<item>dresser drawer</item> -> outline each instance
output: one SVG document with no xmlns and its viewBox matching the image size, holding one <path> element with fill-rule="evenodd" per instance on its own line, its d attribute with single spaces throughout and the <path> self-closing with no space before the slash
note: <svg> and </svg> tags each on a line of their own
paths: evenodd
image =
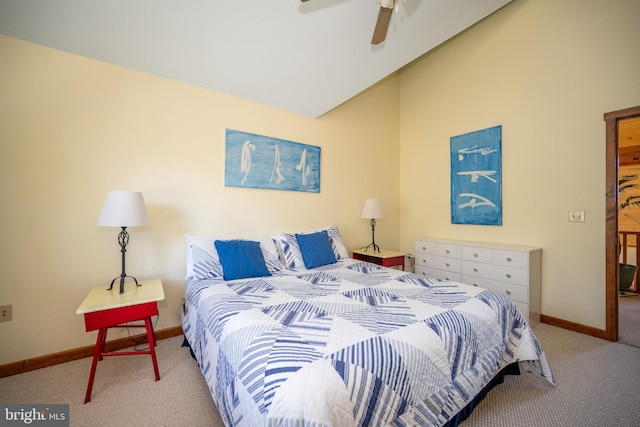
<svg viewBox="0 0 640 427">
<path fill-rule="evenodd" d="M 417 265 L 415 270 L 416 274 L 429 277 L 436 279 L 452 281 L 461 282 L 461 274 L 456 272 L 447 271 L 424 266 Z"/>
<path fill-rule="evenodd" d="M 512 251 L 508 250 L 493 249 L 492 254 L 492 262 L 497 265 L 509 266 L 514 267 L 526 269 L 529 267 L 529 253 L 527 252 Z"/>
<path fill-rule="evenodd" d="M 528 271 L 523 269 L 506 267 L 490 264 L 471 262 L 465 262 L 462 266 L 462 273 L 469 276 L 480 277 L 524 286 L 528 286 Z"/>
<path fill-rule="evenodd" d="M 436 254 L 440 256 L 446 257 L 457 258 L 461 258 L 461 254 L 462 250 L 461 246 L 452 244 L 444 243 L 436 243 Z"/>
<path fill-rule="evenodd" d="M 415 249 L 416 257 L 418 253 L 435 254 L 437 253 L 437 247 L 436 249 L 437 244 L 435 242 L 422 240 L 417 240 L 415 243 Z"/>
<path fill-rule="evenodd" d="M 462 277 L 462 282 L 487 289 L 500 294 L 507 296 L 515 301 L 523 303 L 528 303 L 528 288 L 518 285 L 507 283 L 497 281 L 481 277 L 468 276 L 463 274 Z"/>
<path fill-rule="evenodd" d="M 499 281 L 519 285 L 524 287 L 528 286 L 529 273 L 527 270 L 519 268 L 504 267 L 495 265 L 497 266 L 493 266 L 493 270 L 494 274 L 492 278 Z"/>
<path fill-rule="evenodd" d="M 460 273 L 462 269 L 462 263 L 460 259 L 449 258 L 441 256 L 436 255 L 422 254 L 418 254 L 418 258 L 416 258 L 416 265 L 421 265 L 427 267 L 443 270 Z"/>
<path fill-rule="evenodd" d="M 421 253 L 437 255 L 446 257 L 457 258 L 461 258 L 462 249 L 460 245 L 445 242 L 441 242 L 425 240 L 416 240 L 415 245 L 415 250 L 416 254 Z"/>
<path fill-rule="evenodd" d="M 462 259 L 465 260 L 480 262 L 485 263 L 492 263 L 492 249 L 488 248 L 468 246 L 462 246 Z"/>
</svg>

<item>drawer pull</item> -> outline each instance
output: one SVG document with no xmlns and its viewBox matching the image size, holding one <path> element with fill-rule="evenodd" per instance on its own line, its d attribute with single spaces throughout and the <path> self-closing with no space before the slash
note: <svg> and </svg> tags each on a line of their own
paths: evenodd
<svg viewBox="0 0 640 427">
<path fill-rule="evenodd" d="M 474 287 L 478 287 L 478 284 L 474 283 L 473 284 Z"/>
<path fill-rule="evenodd" d="M 510 257 L 508 257 L 506 258 L 507 262 L 511 262 L 512 260 L 512 258 Z"/>
<path fill-rule="evenodd" d="M 473 256 L 477 258 L 479 256 L 478 253 L 474 253 Z"/>
<path fill-rule="evenodd" d="M 450 264 L 448 263 L 446 263 L 446 267 L 450 267 Z"/>
<path fill-rule="evenodd" d="M 425 250 L 426 250 L 426 246 L 423 246 L 422 249 Z"/>
<path fill-rule="evenodd" d="M 509 290 L 507 290 L 506 293 L 507 295 L 511 295 L 511 291 Z"/>
<path fill-rule="evenodd" d="M 473 268 L 474 273 L 475 272 L 478 272 L 478 269 L 477 268 Z"/>
<path fill-rule="evenodd" d="M 446 252 L 448 255 L 450 252 L 450 250 L 447 249 Z"/>
<path fill-rule="evenodd" d="M 507 273 L 506 276 L 506 277 L 510 279 L 512 277 L 511 274 Z"/>
<path fill-rule="evenodd" d="M 426 263 L 426 259 L 423 259 L 422 262 L 425 263 Z"/>
</svg>

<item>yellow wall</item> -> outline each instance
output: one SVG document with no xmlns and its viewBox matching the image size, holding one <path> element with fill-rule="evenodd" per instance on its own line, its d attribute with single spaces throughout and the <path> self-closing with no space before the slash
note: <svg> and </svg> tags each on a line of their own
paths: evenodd
<svg viewBox="0 0 640 427">
<path fill-rule="evenodd" d="M 529 245 L 543 248 L 542 277 L 542 312 L 547 315 L 603 329 L 605 325 L 605 127 L 602 113 L 640 105 L 640 57 L 638 53 L 640 1 L 564 0 L 517 0 L 406 69 L 401 75 L 401 173 L 400 177 L 401 249 L 411 250 L 415 238 L 427 236 Z M 497 125 L 503 125 L 503 227 L 452 225 L 450 221 L 449 188 L 450 137 Z M 586 223 L 568 223 L 568 210 L 586 210 Z"/>
<path fill-rule="evenodd" d="M 111 189 L 142 191 L 152 224 L 150 228 L 130 230 L 131 241 L 127 249 L 127 272 L 139 278 L 162 278 L 167 299 L 160 304 L 159 329 L 179 325 L 179 306 L 185 284 L 184 233 L 225 237 L 256 237 L 286 231 L 300 231 L 332 224 L 339 226 L 350 249 L 370 243 L 370 222 L 359 217 L 365 197 L 380 197 L 387 216 L 378 222 L 376 242 L 396 248 L 398 227 L 399 132 L 397 79 L 389 79 L 319 119 L 315 120 L 217 93 L 10 38 L 0 36 L 0 223 L 2 227 L 0 305 L 13 304 L 13 321 L 0 324 L 0 364 L 92 344 L 96 333 L 85 333 L 83 319 L 74 313 L 89 289 L 109 281 L 120 274 L 120 255 L 116 229 L 95 226 L 106 194 Z M 320 194 L 224 187 L 224 152 L 226 127 L 322 147 Z M 114 331 L 108 338 L 124 336 L 124 331 Z"/>
</svg>

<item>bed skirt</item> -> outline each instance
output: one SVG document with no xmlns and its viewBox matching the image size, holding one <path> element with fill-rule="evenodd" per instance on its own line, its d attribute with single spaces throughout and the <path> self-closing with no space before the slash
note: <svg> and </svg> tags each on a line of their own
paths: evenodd
<svg viewBox="0 0 640 427">
<path fill-rule="evenodd" d="M 480 392 L 476 397 L 455 416 L 442 427 L 455 427 L 467 419 L 471 414 L 477 405 L 484 399 L 491 389 L 503 383 L 506 375 L 520 375 L 519 363 L 517 362 L 507 366 L 496 375 Z"/>
</svg>

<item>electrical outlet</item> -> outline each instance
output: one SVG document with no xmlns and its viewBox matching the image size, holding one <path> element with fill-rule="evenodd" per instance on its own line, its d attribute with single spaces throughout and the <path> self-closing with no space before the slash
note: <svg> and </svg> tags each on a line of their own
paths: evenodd
<svg viewBox="0 0 640 427">
<path fill-rule="evenodd" d="M 5 306 L 0 306 L 0 322 L 12 321 L 12 305 L 3 305 Z"/>
<path fill-rule="evenodd" d="M 585 211 L 569 211 L 569 222 L 585 222 Z"/>
</svg>

